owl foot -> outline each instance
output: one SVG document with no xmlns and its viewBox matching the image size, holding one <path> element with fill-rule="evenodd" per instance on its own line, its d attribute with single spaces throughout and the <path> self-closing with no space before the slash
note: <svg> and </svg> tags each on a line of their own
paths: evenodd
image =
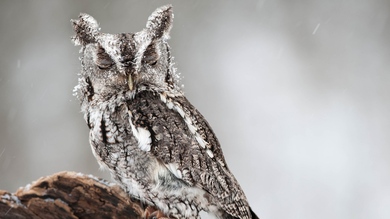
<svg viewBox="0 0 390 219">
<path fill-rule="evenodd" d="M 148 206 L 145 210 L 142 216 L 142 218 L 147 219 L 169 219 L 168 217 L 164 215 L 164 213 L 154 207 L 150 206 Z"/>
</svg>

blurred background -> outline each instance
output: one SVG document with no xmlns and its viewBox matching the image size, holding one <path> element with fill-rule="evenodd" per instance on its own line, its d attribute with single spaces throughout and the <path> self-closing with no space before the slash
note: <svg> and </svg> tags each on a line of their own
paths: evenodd
<svg viewBox="0 0 390 219">
<path fill-rule="evenodd" d="M 0 189 L 13 192 L 40 177 L 66 170 L 92 174 L 109 180 L 108 173 L 99 171 L 88 142 L 88 130 L 80 112 L 79 103 L 72 94 L 80 68 L 78 48 L 69 41 L 73 34 L 70 22 L 82 12 L 89 13 L 97 19 L 103 32 L 115 33 L 140 31 L 145 25 L 148 17 L 158 6 L 173 3 L 175 16 L 170 43 L 187 97 L 205 116 L 218 136 L 231 169 L 241 184 L 255 212 L 262 218 L 282 219 L 289 218 L 303 219 L 390 218 L 390 0 L 328 0 L 188 1 L 124 1 L 102 0 L 45 1 L 39 0 L 24 1 L 2 0 L 0 7 Z"/>
</svg>

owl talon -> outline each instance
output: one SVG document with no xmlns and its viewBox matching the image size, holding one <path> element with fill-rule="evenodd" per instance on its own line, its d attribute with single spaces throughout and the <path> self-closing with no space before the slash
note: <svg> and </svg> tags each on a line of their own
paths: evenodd
<svg viewBox="0 0 390 219">
<path fill-rule="evenodd" d="M 164 215 L 164 213 L 154 207 L 150 206 L 148 206 L 145 210 L 142 216 L 142 218 L 147 219 L 170 219 Z"/>
</svg>

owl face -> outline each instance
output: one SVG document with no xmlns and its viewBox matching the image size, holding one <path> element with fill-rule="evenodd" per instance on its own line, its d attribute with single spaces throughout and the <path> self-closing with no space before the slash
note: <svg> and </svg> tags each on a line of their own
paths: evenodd
<svg viewBox="0 0 390 219">
<path fill-rule="evenodd" d="M 72 21 L 76 34 L 73 38 L 74 44 L 82 46 L 81 53 L 82 68 L 81 75 L 77 89 L 78 93 L 84 98 L 93 99 L 96 94 L 100 98 L 107 99 L 119 92 L 125 92 L 129 91 L 135 93 L 141 90 L 149 89 L 157 91 L 178 90 L 177 81 L 177 77 L 174 71 L 172 59 L 167 41 L 172 24 L 173 15 L 171 6 L 163 6 L 152 13 L 147 22 L 146 28 L 139 32 L 115 34 L 100 33 L 98 25 L 95 19 L 89 15 L 85 14 L 81 14 L 78 20 Z"/>
</svg>

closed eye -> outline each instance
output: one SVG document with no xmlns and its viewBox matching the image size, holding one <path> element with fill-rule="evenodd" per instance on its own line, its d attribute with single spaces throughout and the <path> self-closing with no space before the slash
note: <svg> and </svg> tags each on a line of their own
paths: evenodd
<svg viewBox="0 0 390 219">
<path fill-rule="evenodd" d="M 144 55 L 143 59 L 143 63 L 145 63 L 152 66 L 157 64 L 158 60 L 159 57 L 155 54 L 157 53 L 153 53 L 153 54 Z"/>
<path fill-rule="evenodd" d="M 106 69 L 110 68 L 113 64 L 112 60 L 102 59 L 98 59 L 96 62 L 96 63 L 100 70 L 101 69 Z"/>
<path fill-rule="evenodd" d="M 107 69 L 113 66 L 114 62 L 111 58 L 105 51 L 102 47 L 99 46 L 96 54 L 96 58 L 95 62 L 99 69 Z"/>
<path fill-rule="evenodd" d="M 145 51 L 143 57 L 143 63 L 147 64 L 151 66 L 152 66 L 156 65 L 160 57 L 158 53 L 157 49 L 154 44 L 152 44 L 148 46 L 148 47 Z"/>
<path fill-rule="evenodd" d="M 156 61 L 149 63 L 149 65 L 153 66 L 157 64 L 157 59 Z"/>
</svg>

